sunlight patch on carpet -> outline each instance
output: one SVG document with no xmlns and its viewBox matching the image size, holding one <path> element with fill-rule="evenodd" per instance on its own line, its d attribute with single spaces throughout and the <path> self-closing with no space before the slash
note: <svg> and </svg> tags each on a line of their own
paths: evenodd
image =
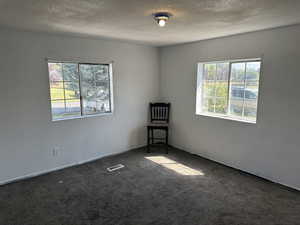
<svg viewBox="0 0 300 225">
<path fill-rule="evenodd" d="M 202 176 L 206 175 L 200 170 L 197 170 L 184 165 L 175 161 L 164 156 L 150 156 L 148 157 L 144 157 L 147 159 L 158 164 L 176 172 L 177 173 L 183 175 L 194 176 L 198 176 L 198 175 Z"/>
</svg>

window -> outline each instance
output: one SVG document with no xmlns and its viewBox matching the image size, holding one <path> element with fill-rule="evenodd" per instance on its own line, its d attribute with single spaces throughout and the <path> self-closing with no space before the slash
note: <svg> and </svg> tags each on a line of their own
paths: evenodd
<svg viewBox="0 0 300 225">
<path fill-rule="evenodd" d="M 111 83 L 112 77 L 111 64 L 101 64 L 79 63 L 57 62 L 52 62 L 48 61 L 48 67 L 50 86 L 50 92 L 52 115 L 52 120 L 58 120 L 82 117 L 93 115 L 112 113 L 112 99 L 111 94 L 112 90 Z"/>
<path fill-rule="evenodd" d="M 258 94 L 259 88 L 259 81 L 261 65 L 261 59 L 255 59 L 253 60 L 231 61 L 203 63 L 198 63 L 197 92 L 196 114 L 210 116 L 218 117 L 248 122 L 252 123 L 256 123 Z"/>
</svg>

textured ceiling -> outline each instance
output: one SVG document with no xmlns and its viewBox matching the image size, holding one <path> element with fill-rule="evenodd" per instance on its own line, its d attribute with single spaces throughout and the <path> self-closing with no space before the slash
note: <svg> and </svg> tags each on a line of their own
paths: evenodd
<svg viewBox="0 0 300 225">
<path fill-rule="evenodd" d="M 61 33 L 67 33 L 86 36 L 92 36 L 104 38 L 112 38 L 138 42 L 158 46 L 188 42 L 212 38 L 246 32 L 300 23 L 300 0 L 0 0 L 0 26 L 19 28 L 24 30 L 43 31 Z M 158 11 L 167 11 L 174 15 L 169 21 L 166 27 L 162 28 L 158 27 L 152 18 L 151 14 Z"/>
</svg>

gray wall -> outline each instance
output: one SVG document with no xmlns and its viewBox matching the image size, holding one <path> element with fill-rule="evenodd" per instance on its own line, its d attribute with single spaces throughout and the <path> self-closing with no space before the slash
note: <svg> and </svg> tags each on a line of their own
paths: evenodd
<svg viewBox="0 0 300 225">
<path fill-rule="evenodd" d="M 159 94 L 159 60 L 157 48 L 114 41 L 77 38 L 36 33 L 11 31 L 2 29 L 0 33 L 0 103 L 0 183 L 20 177 L 39 173 L 111 154 L 120 152 L 146 144 L 145 127 L 147 119 L 148 102 L 157 99 Z M 51 122 L 48 76 L 45 57 L 57 59 L 73 59 L 85 62 L 107 62 L 113 60 L 113 77 L 115 110 L 113 115 L 63 121 Z M 58 148 L 58 155 L 54 157 L 51 152 L 53 148 Z"/>
<path fill-rule="evenodd" d="M 300 107 L 298 103 L 300 98 L 299 86 L 300 80 L 299 68 L 300 64 L 300 25 L 181 45 L 166 47 L 160 49 L 115 41 L 90 39 L 37 33 L 0 30 L 0 102 L 0 183 L 28 175 L 32 175 L 116 153 L 146 144 L 145 126 L 147 119 L 148 102 L 160 98 L 172 103 L 172 117 L 171 144 L 180 148 L 284 184 L 300 189 L 299 163 L 300 155 L 299 145 L 300 141 Z M 248 124 L 234 121 L 195 115 L 196 71 L 196 62 L 207 61 L 263 57 L 263 73 L 261 79 L 260 94 L 257 124 Z M 114 61 L 114 93 L 115 111 L 113 115 L 63 121 L 51 122 L 48 79 L 45 57 L 57 59 L 73 59 L 83 61 Z M 58 156 L 52 156 L 53 147 L 58 149 Z"/>
<path fill-rule="evenodd" d="M 300 90 L 300 47 L 299 43 L 300 37 L 300 25 L 240 35 L 188 44 L 166 47 L 161 49 L 161 60 L 160 64 L 161 72 L 161 99 L 172 102 L 172 119 L 171 144 L 175 146 L 206 157 L 286 185 L 300 189 L 300 178 L 299 174 L 300 168 Z M 249 58 L 255 58 L 263 56 L 263 62 L 257 124 L 251 124 L 221 119 L 195 115 L 196 89 L 196 63 L 203 61 Z"/>
</svg>

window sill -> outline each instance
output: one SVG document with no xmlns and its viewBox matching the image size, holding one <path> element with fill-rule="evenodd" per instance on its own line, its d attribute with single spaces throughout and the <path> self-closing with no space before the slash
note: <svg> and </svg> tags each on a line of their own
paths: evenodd
<svg viewBox="0 0 300 225">
<path fill-rule="evenodd" d="M 204 113 L 196 113 L 196 116 L 204 116 L 216 118 L 228 120 L 241 122 L 246 123 L 252 124 L 256 124 L 256 121 L 247 120 L 243 119 L 234 118 L 229 116 L 225 116 L 220 114 L 221 115 L 216 114 Z"/>
<path fill-rule="evenodd" d="M 67 120 L 80 119 L 94 117 L 109 116 L 113 114 L 113 112 L 106 112 L 108 113 L 104 113 L 91 115 L 77 116 L 65 118 L 55 119 L 52 118 L 52 122 L 62 121 Z"/>
</svg>

